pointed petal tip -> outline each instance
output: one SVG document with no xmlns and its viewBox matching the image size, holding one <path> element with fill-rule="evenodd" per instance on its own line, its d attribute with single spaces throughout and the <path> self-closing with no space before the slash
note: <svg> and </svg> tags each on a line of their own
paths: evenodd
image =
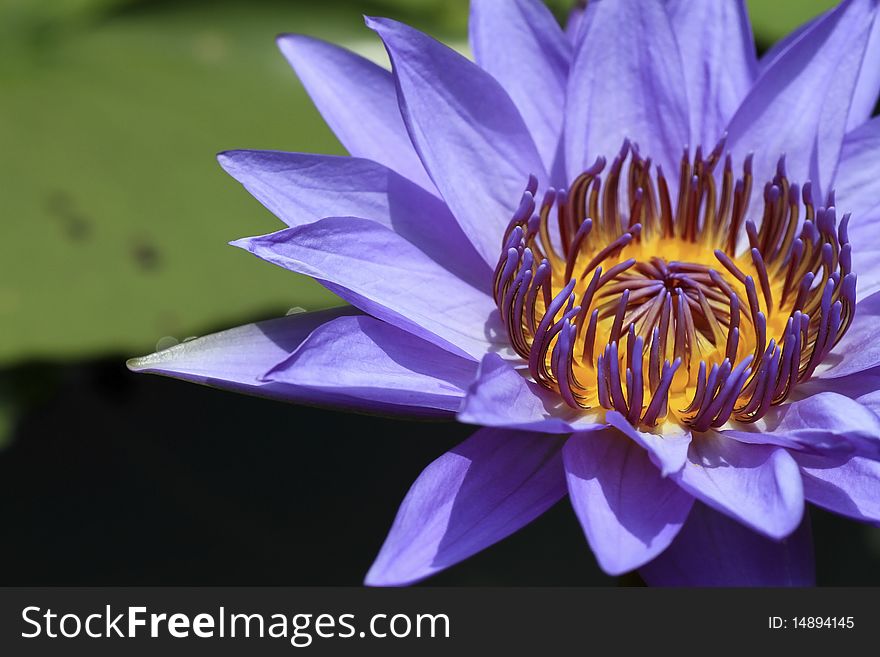
<svg viewBox="0 0 880 657">
<path fill-rule="evenodd" d="M 285 44 L 291 43 L 295 41 L 297 37 L 302 36 L 294 33 L 278 33 L 275 38 L 275 42 L 279 48 L 283 48 Z"/>
<path fill-rule="evenodd" d="M 369 587 L 381 587 L 386 585 L 382 580 L 375 572 L 375 565 L 373 565 L 367 573 L 363 581 L 363 585 Z"/>
<path fill-rule="evenodd" d="M 296 32 L 281 32 L 276 35 L 275 39 L 276 43 L 286 42 L 284 43 L 310 42 L 325 43 L 329 45 L 335 45 L 317 37 L 307 34 Z"/>
<path fill-rule="evenodd" d="M 247 237 L 229 241 L 227 244 L 234 247 L 240 248 L 253 253 L 254 252 L 253 239 L 254 238 Z"/>
<path fill-rule="evenodd" d="M 395 22 L 390 19 L 385 18 L 381 17 L 364 14 L 363 17 L 366 26 L 371 29 L 375 31 L 379 31 L 379 29 L 389 23 Z"/>
<path fill-rule="evenodd" d="M 431 577 L 444 569 L 444 567 L 436 568 L 432 567 L 430 561 L 426 562 L 419 560 L 414 561 L 406 559 L 406 554 L 390 560 L 385 553 L 387 545 L 383 544 L 382 548 L 374 560 L 364 578 L 364 586 L 376 588 L 397 588 L 411 586 Z"/>
<path fill-rule="evenodd" d="M 339 48 L 335 44 L 328 42 L 316 37 L 300 33 L 286 32 L 277 34 L 275 38 L 275 43 L 284 56 L 289 59 L 301 55 L 307 55 L 307 53 L 300 50 L 301 47 L 315 46 L 329 48 Z"/>
<path fill-rule="evenodd" d="M 139 373 L 144 371 L 147 367 L 147 360 L 148 356 L 144 356 L 142 357 L 133 357 L 126 360 L 125 363 L 127 369 L 132 372 Z"/>
<path fill-rule="evenodd" d="M 327 42 L 315 37 L 297 33 L 281 33 L 275 36 L 275 43 L 280 52 L 283 56 L 299 75 L 298 65 L 305 60 L 309 59 L 311 53 L 319 49 L 327 50 L 337 48 L 334 44 Z"/>
<path fill-rule="evenodd" d="M 641 563 L 634 567 L 631 561 L 621 561 L 616 557 L 609 554 L 593 551 L 594 556 L 599 567 L 605 574 L 615 578 L 636 570 L 645 564 Z"/>
<path fill-rule="evenodd" d="M 368 574 L 363 583 L 364 587 L 377 588 L 389 587 L 393 585 L 383 583 L 381 580 L 373 578 Z"/>
<path fill-rule="evenodd" d="M 241 150 L 233 149 L 219 151 L 215 156 L 218 163 L 223 170 L 231 175 L 233 171 L 237 169 L 236 162 L 236 155 L 241 153 Z"/>
<path fill-rule="evenodd" d="M 413 585 L 431 576 L 434 572 L 424 573 L 416 573 L 403 576 L 399 575 L 395 577 L 393 573 L 379 570 L 374 564 L 370 569 L 364 579 L 364 586 L 375 588 L 399 588 Z"/>
<path fill-rule="evenodd" d="M 162 373 L 163 369 L 158 366 L 170 364 L 175 360 L 175 356 L 183 345 L 180 344 L 147 354 L 142 356 L 129 358 L 125 363 L 127 369 L 132 372 L 137 373 Z"/>
</svg>

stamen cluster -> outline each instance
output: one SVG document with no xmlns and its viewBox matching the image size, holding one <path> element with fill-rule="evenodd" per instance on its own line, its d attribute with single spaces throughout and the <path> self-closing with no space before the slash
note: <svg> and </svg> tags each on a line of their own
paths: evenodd
<svg viewBox="0 0 880 657">
<path fill-rule="evenodd" d="M 759 224 L 747 218 L 753 183 L 751 157 L 744 160 L 742 177 L 735 179 L 730 155 L 726 155 L 721 173 L 714 172 L 723 152 L 723 142 L 705 158 L 698 147 L 692 162 L 686 149 L 682 158 L 675 204 L 664 172 L 640 155 L 637 147 L 626 141 L 602 180 L 606 162 L 601 157 L 566 189 L 548 189 L 537 206 L 537 181 L 532 177 L 505 234 L 494 280 L 494 297 L 514 348 L 526 360 L 533 380 L 554 391 L 571 407 L 615 409 L 635 426 L 653 427 L 669 417 L 700 432 L 733 420 L 753 422 L 787 398 L 796 384 L 809 378 L 849 327 L 854 314 L 856 281 L 847 234 L 848 214 L 838 225 L 832 192 L 823 206 L 815 208 L 810 182 L 800 187 L 787 180 L 784 157 L 780 158 L 775 177 L 763 189 L 763 211 Z"/>
</svg>

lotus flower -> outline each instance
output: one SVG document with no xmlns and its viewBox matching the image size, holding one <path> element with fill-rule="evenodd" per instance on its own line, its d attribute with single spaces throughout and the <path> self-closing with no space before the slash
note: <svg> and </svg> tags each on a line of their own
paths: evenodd
<svg viewBox="0 0 880 657">
<path fill-rule="evenodd" d="M 421 580 L 508 536 L 567 495 L 599 565 L 611 576 L 635 570 L 651 585 L 805 585 L 815 577 L 805 501 L 863 522 L 880 522 L 880 119 L 869 119 L 880 89 L 878 0 L 847 0 L 793 33 L 758 61 L 743 1 L 595 0 L 562 28 L 539 0 L 472 0 L 470 36 L 475 62 L 414 29 L 389 19 L 367 18 L 390 54 L 391 72 L 337 46 L 302 35 L 281 35 L 278 45 L 351 157 L 241 150 L 220 153 L 220 165 L 288 226 L 275 233 L 233 242 L 266 261 L 313 278 L 351 305 L 234 328 L 129 362 L 132 369 L 293 402 L 371 413 L 455 420 L 481 427 L 467 440 L 429 465 L 410 488 L 365 583 L 400 586 Z"/>
</svg>

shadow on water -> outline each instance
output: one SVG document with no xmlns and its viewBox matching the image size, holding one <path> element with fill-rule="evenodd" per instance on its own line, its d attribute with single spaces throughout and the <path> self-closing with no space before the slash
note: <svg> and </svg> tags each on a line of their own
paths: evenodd
<svg viewBox="0 0 880 657">
<path fill-rule="evenodd" d="M 126 371 L 122 356 L 66 366 L 26 365 L 3 374 L 19 390 L 40 390 L 20 417 L 10 445 L 0 453 L 1 580 L 5 585 L 170 584 L 359 585 L 383 540 L 401 500 L 421 468 L 471 434 L 472 428 L 452 423 L 399 421 L 288 405 Z M 532 524 L 483 553 L 428 581 L 436 585 L 615 585 L 596 566 L 566 499 Z M 820 585 L 879 585 L 880 531 L 822 512 L 813 512 Z"/>
</svg>

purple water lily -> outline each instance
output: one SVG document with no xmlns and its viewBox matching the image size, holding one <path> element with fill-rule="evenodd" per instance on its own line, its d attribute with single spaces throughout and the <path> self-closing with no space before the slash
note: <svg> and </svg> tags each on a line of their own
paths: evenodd
<svg viewBox="0 0 880 657">
<path fill-rule="evenodd" d="M 812 547 L 804 500 L 863 522 L 880 523 L 880 182 L 880 119 L 870 119 L 880 88 L 879 0 L 846 0 L 780 42 L 758 61 L 743 1 L 595 0 L 563 29 L 539 0 L 472 0 L 470 37 L 475 63 L 409 26 L 387 19 L 366 19 L 388 48 L 391 72 L 339 47 L 300 34 L 279 37 L 280 48 L 351 157 L 258 151 L 228 151 L 219 156 L 222 167 L 288 226 L 275 233 L 234 242 L 265 260 L 317 280 L 351 306 L 242 326 L 131 361 L 129 367 L 266 397 L 364 412 L 457 420 L 483 427 L 425 469 L 410 489 L 366 581 L 372 585 L 405 585 L 429 576 L 512 534 L 567 495 L 601 568 L 612 576 L 637 569 L 647 583 L 661 585 L 801 585 L 813 582 Z"/>
</svg>

